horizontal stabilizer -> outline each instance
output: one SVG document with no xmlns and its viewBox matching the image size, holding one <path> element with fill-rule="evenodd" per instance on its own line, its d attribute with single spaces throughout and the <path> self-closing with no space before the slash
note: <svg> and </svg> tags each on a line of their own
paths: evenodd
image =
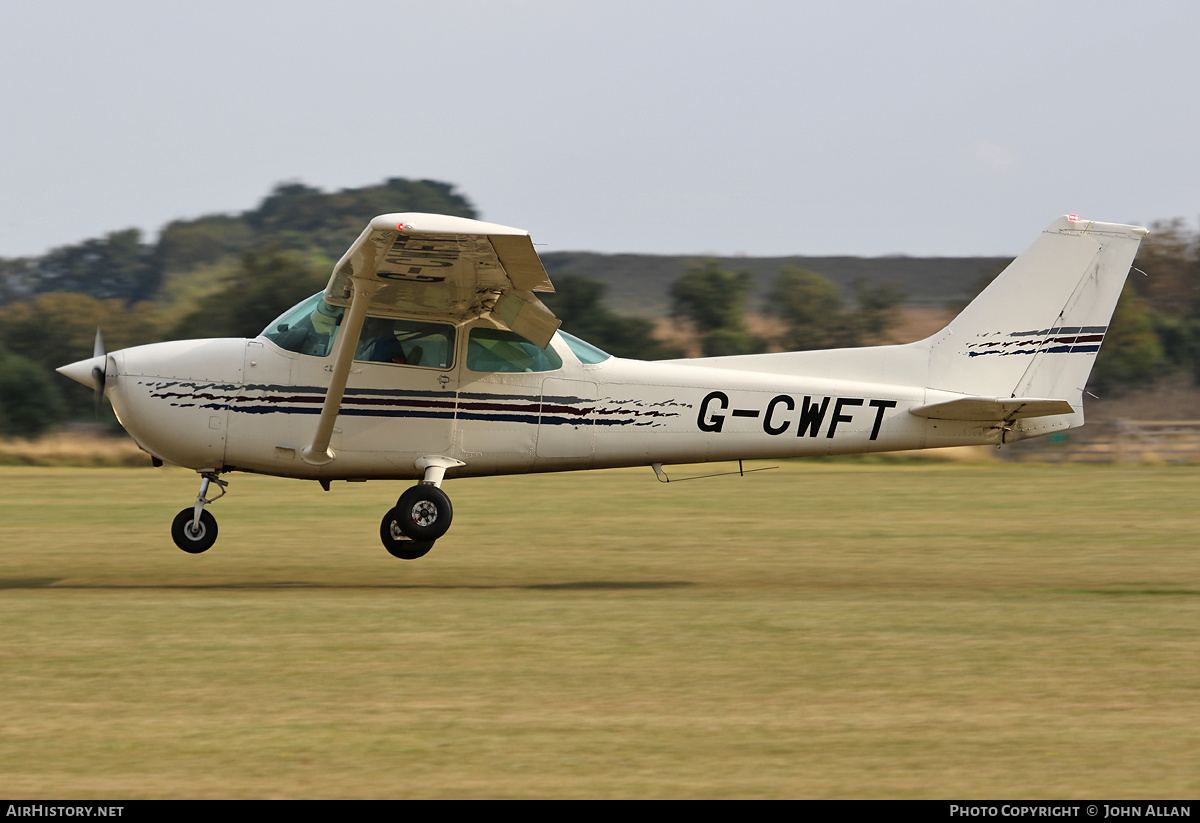
<svg viewBox="0 0 1200 823">
<path fill-rule="evenodd" d="M 1068 414 L 1073 414 L 1075 410 L 1067 400 L 1039 398 L 1016 398 L 969 397 L 917 407 L 909 410 L 914 415 L 930 419 L 964 421 L 1010 421 L 1019 419 Z"/>
</svg>

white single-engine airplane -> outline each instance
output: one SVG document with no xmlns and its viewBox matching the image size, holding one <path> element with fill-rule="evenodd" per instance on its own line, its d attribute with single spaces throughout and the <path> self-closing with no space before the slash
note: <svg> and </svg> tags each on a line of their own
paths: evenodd
<svg viewBox="0 0 1200 823">
<path fill-rule="evenodd" d="M 156 466 L 166 462 L 193 469 L 202 476 L 198 499 L 175 517 L 171 535 L 184 552 L 203 553 L 217 539 L 217 522 L 205 507 L 225 493 L 224 472 L 241 471 L 314 480 L 327 489 L 333 480 L 416 479 L 383 518 L 380 537 L 390 553 L 405 560 L 423 556 L 451 525 L 452 504 L 440 487 L 445 477 L 641 466 L 702 462 L 917 449 L 1011 442 L 1083 425 L 1083 390 L 1145 228 L 1061 217 L 944 329 L 924 340 L 904 345 L 647 362 L 616 358 L 562 331 L 556 318 L 534 294 L 554 290 L 526 231 L 463 218 L 400 212 L 375 217 L 335 267 L 327 288 L 279 316 L 255 339 L 212 339 L 166 342 L 103 353 L 58 369 L 109 398 L 121 423 Z"/>
</svg>

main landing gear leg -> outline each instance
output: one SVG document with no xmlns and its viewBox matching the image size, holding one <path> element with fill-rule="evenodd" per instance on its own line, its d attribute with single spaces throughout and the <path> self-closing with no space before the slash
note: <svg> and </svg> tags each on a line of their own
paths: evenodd
<svg viewBox="0 0 1200 823">
<path fill-rule="evenodd" d="M 433 546 L 436 540 L 446 533 L 452 523 L 453 511 L 449 497 L 439 488 L 446 469 L 463 463 L 446 458 L 423 458 L 416 463 L 425 473 L 422 482 L 406 490 L 397 501 L 397 505 L 385 514 L 380 529 L 381 539 L 388 552 L 401 559 L 414 559 L 424 556 Z"/>
<path fill-rule="evenodd" d="M 216 471 L 202 472 L 201 487 L 194 506 L 180 511 L 173 521 L 171 531 L 173 540 L 179 548 L 188 553 L 197 554 L 204 552 L 215 543 L 218 531 L 216 521 L 212 514 L 204 509 L 205 505 L 214 502 L 225 494 L 229 482 L 220 480 Z M 206 497 L 211 483 L 217 483 L 220 492 L 211 498 Z"/>
</svg>

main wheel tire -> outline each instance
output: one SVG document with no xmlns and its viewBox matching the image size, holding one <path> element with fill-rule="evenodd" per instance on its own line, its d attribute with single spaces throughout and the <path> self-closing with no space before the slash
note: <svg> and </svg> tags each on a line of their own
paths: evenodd
<svg viewBox="0 0 1200 823">
<path fill-rule="evenodd" d="M 406 560 L 413 560 L 422 557 L 430 551 L 434 544 L 435 540 L 421 541 L 416 541 L 407 537 L 401 529 L 400 522 L 404 515 L 401 508 L 397 507 L 388 511 L 381 523 L 380 535 L 382 543 L 389 553 L 395 557 Z"/>
<path fill-rule="evenodd" d="M 197 530 L 193 530 L 194 514 L 194 507 L 189 507 L 179 512 L 172 523 L 171 532 L 173 540 L 178 547 L 187 553 L 196 554 L 202 553 L 209 549 L 216 541 L 218 532 L 217 523 L 214 516 L 206 510 L 202 510 Z"/>
<path fill-rule="evenodd" d="M 444 535 L 451 525 L 453 512 L 449 497 L 438 487 L 426 484 L 420 484 L 407 489 L 399 498 L 394 512 L 398 512 L 398 522 L 400 530 L 413 541 L 433 541 Z"/>
</svg>

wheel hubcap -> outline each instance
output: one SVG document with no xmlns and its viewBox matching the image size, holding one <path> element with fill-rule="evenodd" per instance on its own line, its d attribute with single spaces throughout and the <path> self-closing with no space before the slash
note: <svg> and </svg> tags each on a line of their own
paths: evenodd
<svg viewBox="0 0 1200 823">
<path fill-rule="evenodd" d="M 413 522 L 424 527 L 431 525 L 437 520 L 438 514 L 437 508 L 432 502 L 426 501 L 420 501 L 413 506 L 411 514 Z"/>
</svg>

